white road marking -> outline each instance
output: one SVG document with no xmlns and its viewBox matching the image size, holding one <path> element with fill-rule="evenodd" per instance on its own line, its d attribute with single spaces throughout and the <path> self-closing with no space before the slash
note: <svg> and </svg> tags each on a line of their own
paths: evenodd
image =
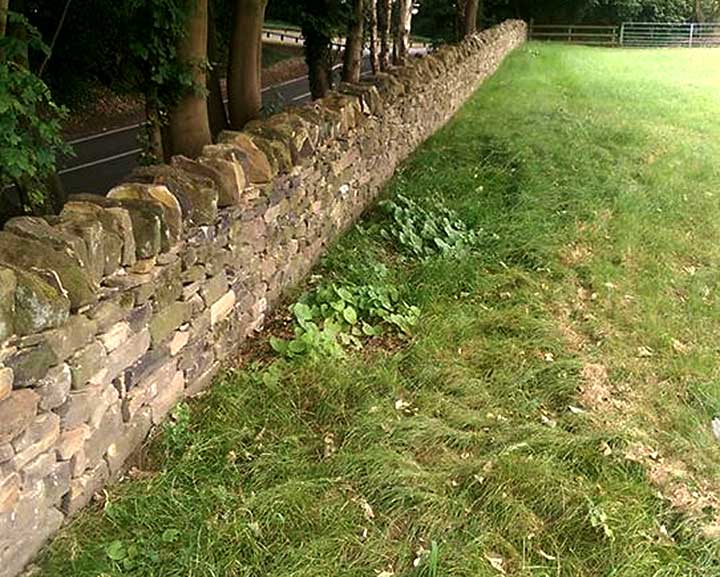
<svg viewBox="0 0 720 577">
<path fill-rule="evenodd" d="M 76 171 L 92 167 L 97 165 L 114 161 L 119 159 L 137 154 L 142 153 L 143 149 L 141 148 L 137 148 L 132 150 L 86 163 L 78 165 L 58 171 L 58 174 L 62 175 Z"/>
</svg>

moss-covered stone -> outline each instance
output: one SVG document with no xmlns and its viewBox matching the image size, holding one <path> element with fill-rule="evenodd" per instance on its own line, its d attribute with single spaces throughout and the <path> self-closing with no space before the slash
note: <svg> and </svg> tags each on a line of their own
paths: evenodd
<svg viewBox="0 0 720 577">
<path fill-rule="evenodd" d="M 149 326 L 151 340 L 153 347 L 158 345 L 167 339 L 183 324 L 189 320 L 191 311 L 190 304 L 185 302 L 176 302 L 154 314 Z"/>
<path fill-rule="evenodd" d="M 86 268 L 89 272 L 96 283 L 98 283 L 102 280 L 105 269 L 105 249 L 106 235 L 102 224 L 93 218 L 85 215 L 81 215 L 70 213 L 66 213 L 61 216 L 61 220 L 54 228 L 75 236 L 81 238 L 85 244 L 87 252 Z"/>
<path fill-rule="evenodd" d="M 16 286 L 16 278 L 15 274 L 11 269 L 5 268 L 0 268 L 0 343 L 15 333 L 15 314 L 16 306 L 15 302 Z"/>
<path fill-rule="evenodd" d="M 13 369 L 14 375 L 14 388 L 21 388 L 32 387 L 41 379 L 45 376 L 49 368 L 57 364 L 58 360 L 51 348 L 46 342 L 41 342 L 34 346 L 19 350 L 11 357 L 6 361 L 6 365 Z"/>
<path fill-rule="evenodd" d="M 81 237 L 56 228 L 50 225 L 47 220 L 37 217 L 24 216 L 14 218 L 5 223 L 4 230 L 20 237 L 29 238 L 49 245 L 58 250 L 71 252 L 83 266 L 88 266 L 88 256 L 86 244 Z"/>
<path fill-rule="evenodd" d="M 87 270 L 71 255 L 66 252 L 55 249 L 49 245 L 28 238 L 24 238 L 5 232 L 0 232 L 0 262 L 5 263 L 13 268 L 19 268 L 26 271 L 33 271 L 37 269 L 44 269 L 50 271 L 49 275 L 56 275 L 63 290 L 67 291 L 72 307 L 76 308 L 96 302 L 97 298 L 96 294 L 98 287 Z"/>
<path fill-rule="evenodd" d="M 15 294 L 15 332 L 21 336 L 33 334 L 41 331 L 62 326 L 67 320 L 69 316 L 71 305 L 69 298 L 55 283 L 51 284 L 34 272 L 30 273 L 22 270 L 15 270 L 17 282 Z"/>
<path fill-rule="evenodd" d="M 131 218 L 128 212 L 119 201 L 96 195 L 86 194 L 76 194 L 70 196 L 63 210 L 80 211 L 93 214 L 95 207 L 99 207 L 103 211 L 94 213 L 105 229 L 112 230 L 121 238 L 122 255 L 121 264 L 125 266 L 131 266 L 136 261 L 136 251 Z"/>
<path fill-rule="evenodd" d="M 137 259 L 146 259 L 154 257 L 162 250 L 166 251 L 171 248 L 170 235 L 164 219 L 164 214 L 160 203 L 129 199 L 124 199 L 120 201 L 123 208 L 127 210 L 131 219 Z"/>
</svg>

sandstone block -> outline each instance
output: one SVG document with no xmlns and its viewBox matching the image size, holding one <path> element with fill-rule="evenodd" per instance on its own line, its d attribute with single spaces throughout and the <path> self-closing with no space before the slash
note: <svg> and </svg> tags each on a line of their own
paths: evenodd
<svg viewBox="0 0 720 577">
<path fill-rule="evenodd" d="M 213 304 L 210 308 L 210 317 L 211 327 L 215 326 L 218 323 L 229 315 L 233 309 L 236 299 L 235 291 L 231 289 L 229 291 Z"/>
<path fill-rule="evenodd" d="M 178 199 L 163 185 L 131 184 L 123 184 L 112 189 L 107 196 L 112 199 L 131 200 L 141 200 L 151 203 L 159 203 L 162 209 L 164 217 L 164 221 L 167 226 L 169 237 L 169 244 L 172 246 L 181 238 L 183 229 L 182 216 L 182 210 Z"/>
<path fill-rule="evenodd" d="M 0 401 L 2 401 L 9 397 L 11 392 L 14 378 L 13 370 L 9 367 L 0 367 Z"/>
<path fill-rule="evenodd" d="M 88 504 L 91 500 L 94 494 L 98 492 L 105 484 L 109 478 L 109 470 L 104 460 L 87 471 L 84 475 L 71 481 L 69 490 L 63 499 L 62 509 L 69 518 L 74 515 Z"/>
<path fill-rule="evenodd" d="M 154 185 L 163 185 L 176 198 L 181 209 L 183 217 L 191 223 L 198 225 L 208 225 L 213 223 L 217 214 L 218 200 L 218 192 L 212 179 L 196 170 L 188 171 L 195 161 L 182 157 L 174 157 L 173 166 L 159 165 L 142 167 L 135 169 L 129 178 L 130 181 Z"/>
<path fill-rule="evenodd" d="M 159 345 L 172 335 L 179 327 L 189 320 L 190 316 L 190 306 L 184 302 L 176 302 L 155 314 L 149 324 L 149 329 L 153 346 Z"/>
<path fill-rule="evenodd" d="M 221 145 L 214 145 L 206 146 L 203 150 L 203 157 L 211 157 L 217 154 L 221 150 L 213 147 L 223 146 L 221 144 L 230 144 L 236 147 L 244 157 L 243 162 L 243 166 L 245 174 L 249 182 L 254 184 L 270 182 L 275 174 L 269 161 L 265 154 L 258 148 L 248 136 L 240 132 L 222 131 L 218 137 L 218 141 Z"/>
<path fill-rule="evenodd" d="M 48 451 L 53 447 L 59 436 L 60 430 L 60 418 L 53 413 L 45 413 L 37 416 L 34 420 L 12 443 L 16 454 L 14 460 L 15 465 L 17 469 L 21 469 L 28 463 L 40 454 Z"/>
<path fill-rule="evenodd" d="M 82 424 L 72 429 L 62 431 L 55 446 L 58 459 L 62 461 L 68 461 L 78 452 L 84 448 L 84 444 L 91 434 L 91 428 L 86 424 Z"/>
<path fill-rule="evenodd" d="M 66 400 L 71 389 L 72 377 L 70 367 L 64 363 L 48 370 L 46 374 L 37 381 L 37 385 L 34 390 L 40 397 L 40 410 L 47 411 L 60 407 Z"/>
<path fill-rule="evenodd" d="M 106 458 L 111 476 L 117 476 L 126 460 L 140 447 L 150 431 L 152 424 L 149 409 L 144 409 L 137 413 L 134 417 L 131 422 L 126 425 L 122 434 L 110 444 L 107 450 Z"/>
<path fill-rule="evenodd" d="M 105 332 L 99 335 L 98 334 L 98 339 L 108 353 L 113 351 L 125 343 L 133 334 L 130 325 L 127 321 L 121 321 L 112 326 Z"/>
<path fill-rule="evenodd" d="M 182 371 L 177 371 L 169 381 L 160 386 L 157 395 L 150 402 L 150 406 L 152 410 L 152 422 L 156 425 L 162 422 L 168 413 L 183 396 L 185 385 L 185 379 Z"/>
<path fill-rule="evenodd" d="M 98 341 L 94 341 L 76 353 L 68 362 L 70 368 L 72 379 L 72 388 L 77 389 L 87 386 L 91 379 L 95 384 L 104 381 L 104 372 L 106 368 L 107 353 L 102 344 Z"/>
<path fill-rule="evenodd" d="M 46 342 L 42 341 L 35 345 L 18 350 L 15 354 L 6 360 L 6 365 L 13 369 L 14 375 L 14 388 L 21 388 L 35 386 L 37 382 L 44 376 L 49 368 L 57 363 L 57 358 Z"/>
</svg>

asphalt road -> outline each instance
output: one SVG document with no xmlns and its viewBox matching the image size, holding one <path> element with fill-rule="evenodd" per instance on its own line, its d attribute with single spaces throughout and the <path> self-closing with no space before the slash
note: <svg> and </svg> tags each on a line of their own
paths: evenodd
<svg viewBox="0 0 720 577">
<path fill-rule="evenodd" d="M 88 192 L 98 194 L 104 194 L 137 166 L 141 150 L 138 139 L 140 126 L 136 124 L 69 141 L 76 155 L 61 164 L 59 174 L 67 194 Z M 279 104 L 287 106 L 310 100 L 308 79 L 305 77 L 281 83 L 263 90 L 263 104 L 272 106 Z"/>
</svg>

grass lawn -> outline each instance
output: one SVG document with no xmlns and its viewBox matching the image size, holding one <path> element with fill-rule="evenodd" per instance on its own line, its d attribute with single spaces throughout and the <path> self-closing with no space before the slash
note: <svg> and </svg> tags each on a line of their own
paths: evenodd
<svg viewBox="0 0 720 577">
<path fill-rule="evenodd" d="M 262 69 L 267 68 L 279 62 L 292 58 L 303 57 L 303 52 L 302 45 L 298 46 L 299 47 L 278 45 L 264 42 L 262 52 Z"/>
<path fill-rule="evenodd" d="M 720 445 L 711 432 L 711 418 L 720 412 L 720 286 L 720 50 L 612 50 L 530 44 L 516 52 L 444 129 L 422 146 L 387 186 L 386 198 L 409 197 L 398 222 L 446 225 L 436 203 L 454 211 L 477 234 L 457 233 L 466 246 L 433 254 L 431 241 L 424 257 L 413 256 L 407 234 L 400 243 L 382 210 L 372 212 L 331 250 L 312 282 L 392 294 L 421 311 L 410 338 L 401 340 L 389 330 L 342 358 L 318 354 L 277 361 L 266 344 L 254 362 L 225 376 L 206 397 L 175 412 L 175 421 L 150 447 L 150 471 L 109 490 L 103 506 L 85 512 L 58 537 L 40 563 L 44 577 L 148 576 L 343 577 L 437 576 L 704 577 L 720 575 L 718 508 Z"/>
</svg>

